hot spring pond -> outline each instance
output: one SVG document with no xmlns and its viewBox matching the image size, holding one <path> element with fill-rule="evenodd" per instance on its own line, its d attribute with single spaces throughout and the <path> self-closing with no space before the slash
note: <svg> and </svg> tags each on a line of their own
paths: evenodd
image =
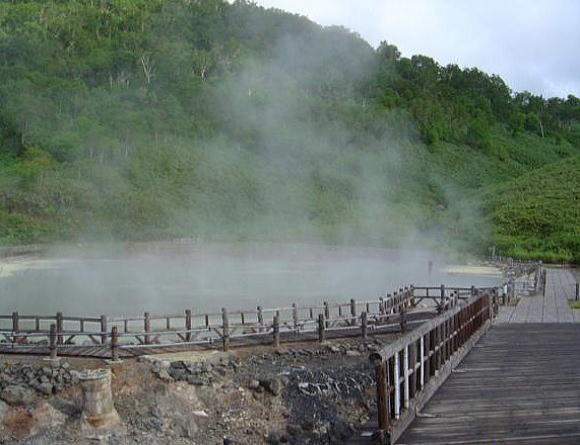
<svg viewBox="0 0 580 445">
<path fill-rule="evenodd" d="M 494 271 L 485 271 L 449 269 L 445 258 L 425 251 L 402 251 L 389 249 L 314 246 L 291 244 L 221 244 L 199 245 L 188 243 L 134 245 L 108 253 L 79 248 L 65 252 L 56 249 L 45 254 L 6 258 L 0 261 L 0 314 L 9 314 L 15 311 L 25 314 L 50 315 L 60 311 L 69 316 L 116 315 L 137 315 L 147 311 L 153 314 L 180 313 L 189 308 L 196 312 L 218 310 L 225 305 L 230 309 L 254 309 L 258 305 L 268 308 L 296 303 L 303 304 L 376 298 L 405 285 L 434 285 L 441 284 L 466 286 L 473 285 L 480 286 L 497 284 L 501 277 Z"/>
</svg>

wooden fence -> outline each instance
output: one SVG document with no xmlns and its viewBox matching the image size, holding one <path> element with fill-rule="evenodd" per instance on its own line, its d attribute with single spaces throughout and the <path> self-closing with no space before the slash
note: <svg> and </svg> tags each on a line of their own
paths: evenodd
<svg viewBox="0 0 580 445">
<path fill-rule="evenodd" d="M 517 295 L 522 292 L 527 292 L 531 294 L 536 294 L 541 292 L 545 294 L 546 282 L 546 271 L 542 266 L 542 262 L 524 261 L 518 261 L 508 258 L 504 262 L 499 264 L 504 267 L 504 283 L 498 287 L 500 297 L 498 303 L 504 305 L 508 305 L 515 304 Z"/>
<path fill-rule="evenodd" d="M 423 324 L 402 338 L 370 356 L 376 371 L 376 386 L 378 417 L 377 439 L 379 443 L 393 444 L 412 421 L 418 412 L 427 402 L 459 362 L 488 327 L 493 316 L 493 299 L 489 292 L 481 292 L 456 305 L 437 317 Z"/>
<path fill-rule="evenodd" d="M 475 292 L 475 287 L 449 287 L 441 286 L 405 287 L 378 299 L 361 301 L 353 299 L 343 303 L 324 303 L 320 305 L 301 306 L 296 304 L 284 307 L 229 311 L 225 308 L 216 313 L 196 313 L 189 309 L 180 314 L 154 315 L 147 312 L 137 317 L 111 317 L 104 315 L 97 317 L 73 317 L 58 313 L 53 316 L 25 315 L 15 312 L 10 315 L 0 315 L 0 352 L 78 355 L 106 354 L 112 357 L 123 355 L 139 355 L 143 353 L 160 352 L 170 347 L 186 348 L 204 344 L 218 344 L 226 351 L 232 342 L 238 344 L 272 343 L 277 346 L 283 340 L 293 341 L 309 335 L 324 340 L 328 334 L 335 331 L 345 334 L 353 330 L 352 335 L 362 335 L 379 328 L 396 326 L 404 330 L 411 324 L 419 323 L 455 305 L 458 300 L 467 298 Z M 427 302 L 427 308 L 419 309 L 417 304 Z"/>
<path fill-rule="evenodd" d="M 52 316 L 12 314 L 0 316 L 0 353 L 17 353 L 113 356 L 127 356 L 158 352 L 173 348 L 187 349 L 196 345 L 219 345 L 226 351 L 232 342 L 238 344 L 272 343 L 279 346 L 280 342 L 314 338 L 323 339 L 330 333 L 339 332 L 343 335 L 364 335 L 378 328 L 397 327 L 403 332 L 409 324 L 420 323 L 455 306 L 459 300 L 468 298 L 478 292 L 487 291 L 495 304 L 509 304 L 515 295 L 516 279 L 523 276 L 533 276 L 531 288 L 534 293 L 545 287 L 545 273 L 539 263 L 508 260 L 503 263 L 506 281 L 502 287 L 489 288 L 434 286 L 408 286 L 376 299 L 363 301 L 352 299 L 346 302 L 304 306 L 295 304 L 284 307 L 229 311 L 226 307 L 215 313 L 197 313 L 191 309 L 176 314 L 156 315 L 145 312 L 142 316 L 128 317 L 114 317 L 103 315 L 96 317 L 67 316 L 60 312 Z M 428 308 L 418 309 L 420 303 Z"/>
</svg>

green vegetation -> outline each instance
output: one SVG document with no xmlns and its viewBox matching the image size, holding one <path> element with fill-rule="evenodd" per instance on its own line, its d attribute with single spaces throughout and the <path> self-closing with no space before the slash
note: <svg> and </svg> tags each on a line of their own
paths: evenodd
<svg viewBox="0 0 580 445">
<path fill-rule="evenodd" d="M 533 238 L 548 233 L 517 226 L 523 218 L 509 222 L 510 194 L 502 201 L 487 200 L 494 213 L 495 230 L 481 227 L 479 201 L 471 199 L 481 187 L 490 187 L 580 153 L 580 100 L 575 97 L 545 99 L 526 92 L 514 94 L 500 77 L 454 65 L 442 66 L 424 55 L 403 59 L 395 46 L 385 43 L 375 50 L 357 35 L 339 27 L 321 27 L 304 18 L 241 1 L 183 0 L 0 0 L 0 243 L 10 244 L 64 240 L 138 240 L 189 236 L 207 239 L 280 239 L 389 244 L 420 237 L 457 247 L 483 250 L 496 236 L 504 250 L 519 256 L 565 254 L 570 258 L 579 234 L 568 225 L 553 229 L 550 243 L 533 244 Z"/>
<path fill-rule="evenodd" d="M 577 301 L 569 300 L 569 304 L 572 309 L 580 309 L 580 301 Z"/>
<path fill-rule="evenodd" d="M 490 187 L 484 191 L 484 201 L 491 214 L 496 230 L 495 238 L 499 247 L 507 254 L 523 258 L 542 258 L 550 262 L 564 261 L 580 263 L 580 155 L 547 166 L 524 175 L 508 183 Z"/>
</svg>

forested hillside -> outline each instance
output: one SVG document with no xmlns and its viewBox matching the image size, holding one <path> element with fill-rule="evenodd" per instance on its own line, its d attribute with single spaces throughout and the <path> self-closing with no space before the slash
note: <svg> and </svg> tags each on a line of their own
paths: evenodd
<svg viewBox="0 0 580 445">
<path fill-rule="evenodd" d="M 495 238 L 508 254 L 525 258 L 543 258 L 549 261 L 567 260 L 580 264 L 580 155 L 547 166 L 524 175 L 510 182 L 490 187 L 483 192 L 483 200 L 492 218 L 497 231 Z"/>
<path fill-rule="evenodd" d="M 390 245 L 418 239 L 481 250 L 495 242 L 513 253 L 520 252 L 497 226 L 520 224 L 499 216 L 487 227 L 482 222 L 478 189 L 506 181 L 566 157 L 580 154 L 580 100 L 576 97 L 545 99 L 526 92 L 514 93 L 501 78 L 470 68 L 442 66 L 427 56 L 402 57 L 395 45 L 384 43 L 376 50 L 358 36 L 340 27 L 323 28 L 305 18 L 239 1 L 232 4 L 219 0 L 0 0 L 0 243 L 13 243 L 62 240 L 140 240 L 188 236 L 202 239 L 313 240 Z M 569 259 L 578 233 L 562 238 L 555 259 Z M 506 191 L 501 206 L 509 206 L 510 194 Z"/>
</svg>

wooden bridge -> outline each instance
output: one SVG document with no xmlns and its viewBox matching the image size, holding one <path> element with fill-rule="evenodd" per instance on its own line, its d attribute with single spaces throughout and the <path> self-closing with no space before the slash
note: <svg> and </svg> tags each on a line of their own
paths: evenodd
<svg viewBox="0 0 580 445">
<path fill-rule="evenodd" d="M 388 346 L 372 357 L 377 377 L 377 417 L 352 443 L 421 444 L 480 444 L 485 443 L 518 444 L 580 444 L 580 322 L 580 314 L 569 307 L 569 300 L 578 299 L 578 277 L 569 269 L 546 269 L 545 280 L 533 295 L 525 296 L 495 311 L 492 300 L 485 294 L 472 297 L 462 305 L 426 323 L 394 344 Z"/>
</svg>

